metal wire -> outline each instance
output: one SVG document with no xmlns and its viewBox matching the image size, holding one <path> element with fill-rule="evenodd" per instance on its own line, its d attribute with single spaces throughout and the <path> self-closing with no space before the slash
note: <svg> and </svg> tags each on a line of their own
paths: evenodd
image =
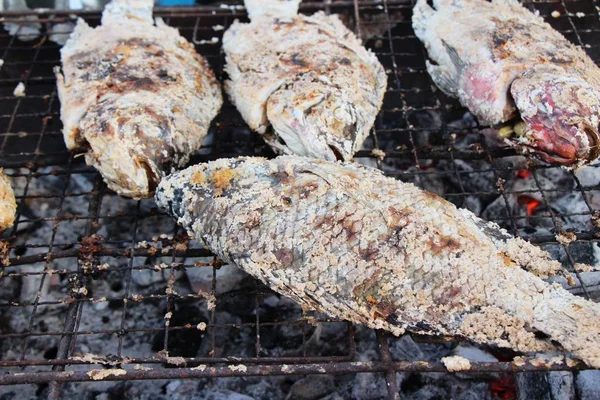
<svg viewBox="0 0 600 400">
<path fill-rule="evenodd" d="M 181 300 L 207 305 L 214 296 L 217 304 L 224 298 L 217 295 L 218 261 L 213 262 L 212 288 L 209 292 L 180 294 L 175 288 L 180 271 L 198 267 L 197 261 L 212 254 L 188 240 L 174 223 L 163 227 L 166 238 L 154 238 L 141 227 L 160 215 L 150 200 L 124 200 L 108 190 L 97 172 L 64 148 L 52 66 L 59 64 L 59 46 L 48 39 L 54 24 L 73 21 L 73 13 L 94 25 L 99 23 L 99 12 L 7 12 L 2 15 L 4 23 L 17 23 L 21 27 L 15 36 L 0 32 L 0 53 L 4 62 L 0 76 L 0 164 L 13 181 L 19 181 L 17 223 L 4 237 L 11 247 L 10 264 L 0 269 L 0 280 L 39 283 L 33 299 L 0 299 L 0 314 L 10 317 L 17 310 L 31 310 L 24 328 L 13 332 L 0 327 L 0 340 L 22 340 L 17 356 L 0 359 L 0 384 L 51 382 L 50 398 L 60 398 L 60 389 L 63 382 L 93 380 L 90 371 L 105 366 L 123 368 L 127 373 L 107 375 L 106 380 L 164 379 L 285 374 L 322 374 L 374 372 L 385 375 L 390 399 L 398 398 L 397 371 L 446 372 L 442 364 L 434 362 L 395 360 L 390 351 L 388 334 L 377 332 L 380 361 L 358 361 L 353 325 L 345 322 L 345 353 L 332 355 L 312 354 L 307 336 L 312 324 L 340 324 L 337 320 L 301 315 L 281 321 L 265 319 L 259 307 L 271 291 L 258 283 L 253 288 L 230 296 L 251 296 L 255 315 L 253 319 L 236 323 L 217 321 L 214 310 L 210 311 L 205 333 L 213 349 L 201 357 L 174 358 L 169 356 L 170 336 L 198 328 L 194 325 L 170 325 Z M 358 152 L 356 160 L 370 160 L 392 177 L 412 181 L 427 189 L 430 180 L 454 181 L 454 191 L 439 193 L 456 204 L 470 206 L 466 199 L 502 198 L 504 210 L 494 220 L 517 235 L 547 247 L 561 248 L 572 268 L 576 260 L 572 247 L 597 242 L 599 206 L 592 200 L 600 188 L 588 185 L 572 172 L 561 186 L 545 187 L 542 176 L 556 168 L 538 163 L 527 164 L 535 189 L 509 189 L 523 168 L 505 161 L 516 155 L 513 149 L 488 145 L 481 127 L 475 124 L 459 126 L 450 122 L 461 119 L 466 111 L 435 88 L 424 69 L 424 50 L 410 28 L 411 5 L 403 1 L 351 1 L 304 2 L 305 12 L 320 10 L 341 14 L 379 58 L 388 72 L 389 84 L 384 105 L 371 135 L 371 149 Z M 212 26 L 228 27 L 235 18 L 246 18 L 242 8 L 201 7 L 160 9 L 155 12 L 195 44 L 198 52 L 207 58 L 222 81 L 224 59 L 219 47 L 223 31 Z M 597 63 L 600 59 L 600 20 L 593 1 L 528 2 L 569 39 L 585 48 Z M 233 106 L 227 102 L 212 127 L 216 140 L 193 156 L 192 163 L 239 155 L 273 155 L 258 136 L 250 132 Z M 297 355 L 269 355 L 263 346 L 265 332 L 283 327 L 302 330 L 302 346 Z M 143 261 L 155 257 L 165 261 L 168 278 L 164 291 L 140 295 L 133 292 L 133 275 L 144 272 L 159 273 L 162 269 Z M 254 347 L 251 354 L 231 349 L 230 354 L 214 356 L 220 331 L 229 330 L 253 331 Z M 78 357 L 78 340 L 90 335 L 104 335 L 117 341 L 115 353 L 98 354 L 94 361 Z M 123 344 L 137 334 L 156 334 L 162 332 L 162 352 L 127 357 Z M 581 363 L 575 366 L 503 363 L 474 363 L 470 372 L 557 370 L 585 368 Z M 152 326 L 137 325 L 131 318 L 131 308 L 152 302 L 162 302 L 170 318 L 157 320 Z M 61 299 L 46 299 L 42 294 L 54 275 L 79 284 L 92 295 L 69 292 Z M 118 321 L 108 327 L 89 327 L 90 307 L 98 302 L 115 306 Z M 94 286 L 110 273 L 123 275 L 122 296 L 93 297 Z M 577 229 L 572 242 L 559 244 L 555 235 L 562 233 L 565 218 L 585 218 L 592 228 Z M 19 40 L 24 15 L 37 16 L 43 33 L 30 42 Z M 561 212 L 554 210 L 553 198 L 576 194 L 582 197 L 586 209 Z M 517 211 L 512 197 L 539 195 L 542 210 L 531 215 Z M 55 337 L 58 349 L 53 357 L 28 353 L 34 340 Z M 36 327 L 41 308 L 61 314 L 63 325 L 42 330 Z M 18 241 L 38 226 L 50 226 L 48 238 L 42 242 Z M 126 218 L 130 223 L 130 235 L 96 236 L 102 229 L 108 231 Z M 492 188 L 471 188 L 467 183 L 476 176 L 487 176 L 500 183 Z M 86 213 L 72 214 L 65 205 L 84 199 L 90 203 Z M 89 189 L 73 190 L 70 183 L 85 176 L 93 183 Z M 541 224 L 550 220 L 552 228 L 549 232 L 530 232 L 526 226 Z M 73 240 L 61 242 L 57 232 L 73 226 Z M 55 186 L 39 193 L 36 182 L 54 178 Z M 20 81 L 26 86 L 26 96 L 16 98 L 12 91 Z M 414 337 L 420 341 L 443 344 L 456 339 Z M 39 215 L 29 211 L 46 201 L 52 206 Z M 432 126 L 418 122 L 418 115 L 427 115 Z M 150 370 L 131 369 L 134 364 L 149 364 Z M 385 150 L 385 159 L 377 158 L 372 149 Z M 590 295 L 576 269 L 584 296 Z M 120 201 L 124 206 L 112 212 L 110 206 Z M 70 370 L 72 366 L 88 366 L 87 370 Z M 552 10 L 561 12 L 558 18 L 551 17 Z M 244 368 L 231 368 L 231 364 L 243 364 Z M 459 162 L 469 167 L 468 171 L 458 167 Z M 107 259 L 108 267 L 97 269 Z M 383 13 L 384 19 L 370 18 Z"/>
</svg>

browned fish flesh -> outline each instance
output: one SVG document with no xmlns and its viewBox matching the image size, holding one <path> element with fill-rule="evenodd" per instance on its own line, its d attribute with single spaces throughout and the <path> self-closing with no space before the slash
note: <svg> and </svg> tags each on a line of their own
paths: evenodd
<svg viewBox="0 0 600 400">
<path fill-rule="evenodd" d="M 222 103 L 220 88 L 206 60 L 195 52 L 194 47 L 173 28 L 166 26 L 161 19 L 152 20 L 153 0 L 115 0 L 107 5 L 102 17 L 102 25 L 93 29 L 80 19 L 68 41 L 61 51 L 61 58 L 64 75 L 56 70 L 65 142 L 70 150 L 85 152 L 87 163 L 97 168 L 110 188 L 122 195 L 135 198 L 150 197 L 162 177 L 185 164 L 191 153 L 199 148 Z"/>
<path fill-rule="evenodd" d="M 364 48 L 355 35 L 344 26 L 336 15 L 329 15 L 319 12 L 311 16 L 297 14 L 299 0 L 247 0 L 245 4 L 251 19 L 250 23 L 234 22 L 224 35 L 223 46 L 227 63 L 225 69 L 229 77 L 225 84 L 226 91 L 251 129 L 259 133 L 276 152 L 332 160 L 341 159 L 350 160 L 366 139 L 382 104 L 387 82 L 385 71 L 374 54 Z"/>
<path fill-rule="evenodd" d="M 14 225 L 17 206 L 15 196 L 9 179 L 3 172 L 2 168 L 0 168 L 0 233 Z"/>
<path fill-rule="evenodd" d="M 350 163 L 345 164 L 294 156 L 282 156 L 272 160 L 257 158 L 223 159 L 189 168 L 167 177 L 158 187 L 156 197 L 159 207 L 173 215 L 190 234 L 227 262 L 232 263 L 303 306 L 343 319 L 400 334 L 407 330 L 423 334 L 457 335 L 477 342 L 511 348 L 523 352 L 563 349 L 594 367 L 600 367 L 600 305 L 573 295 L 558 285 L 545 283 L 542 279 L 559 272 L 562 266 L 538 248 L 521 239 L 513 238 L 494 224 L 484 222 L 467 210 L 460 209 L 436 195 L 383 175 L 377 170 Z"/>
<path fill-rule="evenodd" d="M 416 34 L 425 45 L 431 62 L 427 62 L 427 69 L 436 85 L 448 95 L 456 97 L 478 117 L 482 123 L 492 125 L 510 122 L 497 132 L 510 145 L 550 163 L 572 167 L 579 167 L 593 162 L 600 154 L 600 69 L 581 48 L 572 44 L 539 16 L 531 12 L 514 0 L 433 0 L 433 8 L 424 0 L 418 0 L 414 8 L 413 25 Z"/>
</svg>

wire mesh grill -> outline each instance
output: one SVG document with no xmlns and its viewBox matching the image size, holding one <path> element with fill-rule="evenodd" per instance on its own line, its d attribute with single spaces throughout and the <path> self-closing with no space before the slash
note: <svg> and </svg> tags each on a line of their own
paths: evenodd
<svg viewBox="0 0 600 400">
<path fill-rule="evenodd" d="M 57 399 L 61 382 L 93 380 L 104 367 L 112 367 L 108 380 L 159 379 L 286 374 L 375 372 L 385 374 L 390 398 L 398 397 L 396 371 L 446 372 L 441 362 L 406 361 L 393 356 L 388 345 L 395 340 L 378 331 L 373 337 L 381 354 L 371 361 L 358 360 L 352 324 L 302 312 L 301 308 L 276 296 L 275 307 L 264 309 L 265 300 L 274 301 L 271 290 L 245 276 L 235 283 L 220 281 L 225 266 L 183 233 L 170 218 L 158 213 L 152 200 L 125 200 L 107 189 L 98 173 L 64 148 L 53 67 L 59 64 L 59 45 L 49 40 L 57 24 L 75 21 L 71 12 L 4 13 L 4 22 L 18 25 L 17 35 L 0 34 L 0 54 L 4 64 L 0 72 L 0 163 L 13 182 L 19 207 L 15 227 L 4 235 L 11 264 L 0 269 L 0 349 L 0 384 L 52 382 L 50 395 Z M 319 10 L 338 14 L 360 34 L 387 70 L 389 82 L 384 104 L 371 135 L 356 161 L 381 168 L 389 175 L 412 182 L 478 214 L 543 247 L 572 268 L 576 262 L 589 262 L 598 236 L 600 205 L 600 172 L 592 165 L 583 176 L 518 157 L 511 149 L 495 144 L 460 105 L 434 88 L 424 67 L 424 51 L 410 26 L 411 4 L 400 1 L 305 2 L 302 9 L 307 13 Z M 206 6 L 186 9 L 162 9 L 155 12 L 197 46 L 198 52 L 206 57 L 222 81 L 224 59 L 219 47 L 223 31 L 236 18 L 245 19 L 243 8 Z M 583 47 L 597 63 L 600 59 L 600 20 L 595 2 L 585 0 L 528 3 L 571 41 Z M 211 130 L 211 137 L 190 163 L 241 155 L 273 155 L 258 136 L 250 132 L 233 106 L 227 101 Z M 565 365 L 511 364 L 511 354 L 506 353 L 502 363 L 474 363 L 470 372 L 506 372 L 568 369 Z M 311 339 L 316 328 L 326 332 L 332 326 L 334 346 L 324 346 Z M 35 38 L 24 37 L 25 15 L 39 23 L 41 34 Z M 219 321 L 219 309 L 242 309 L 243 318 Z M 594 298 L 597 286 L 586 286 L 581 279 L 573 291 Z M 91 25 L 99 24 L 99 12 L 80 12 Z M 430 343 L 447 343 L 451 338 L 413 338 Z M 12 94 L 19 81 L 26 87 L 23 98 Z M 294 339 L 282 353 L 274 343 Z M 149 343 L 143 351 L 131 344 Z M 254 337 L 250 347 L 240 338 Z M 201 271 L 195 282 L 190 271 Z M 578 207 L 567 206 L 577 200 Z"/>
</svg>

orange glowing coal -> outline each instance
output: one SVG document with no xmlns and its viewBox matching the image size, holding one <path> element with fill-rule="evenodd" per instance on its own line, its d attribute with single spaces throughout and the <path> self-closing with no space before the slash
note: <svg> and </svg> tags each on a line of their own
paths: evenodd
<svg viewBox="0 0 600 400">
<path fill-rule="evenodd" d="M 522 170 L 517 170 L 516 169 L 515 174 L 518 178 L 525 179 L 529 178 L 531 175 L 531 171 L 524 169 Z"/>
<path fill-rule="evenodd" d="M 517 200 L 519 205 L 522 205 L 526 207 L 527 211 L 527 215 L 529 216 L 533 215 L 538 207 L 541 203 L 542 202 L 530 196 L 526 195 L 520 195 Z"/>
<path fill-rule="evenodd" d="M 508 400 L 512 400 L 516 399 L 516 384 L 513 378 L 509 376 L 505 376 L 498 379 L 489 383 L 489 388 L 493 398 L 497 399 Z"/>
</svg>

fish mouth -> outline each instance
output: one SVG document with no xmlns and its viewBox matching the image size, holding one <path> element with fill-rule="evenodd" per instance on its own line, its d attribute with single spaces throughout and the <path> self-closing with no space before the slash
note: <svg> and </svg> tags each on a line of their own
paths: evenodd
<svg viewBox="0 0 600 400">
<path fill-rule="evenodd" d="M 588 161 L 591 162 L 597 159 L 600 155 L 600 122 L 595 130 L 588 126 L 584 127 L 584 132 L 588 138 L 590 152 L 589 150 L 589 156 Z"/>
<path fill-rule="evenodd" d="M 581 166 L 589 164 L 600 157 L 600 126 L 595 129 L 586 123 L 574 125 L 561 125 L 559 120 L 549 127 L 545 124 L 541 124 L 516 118 L 498 128 L 498 136 L 513 147 L 517 148 L 525 153 L 529 153 L 547 163 L 565 166 Z"/>
</svg>

